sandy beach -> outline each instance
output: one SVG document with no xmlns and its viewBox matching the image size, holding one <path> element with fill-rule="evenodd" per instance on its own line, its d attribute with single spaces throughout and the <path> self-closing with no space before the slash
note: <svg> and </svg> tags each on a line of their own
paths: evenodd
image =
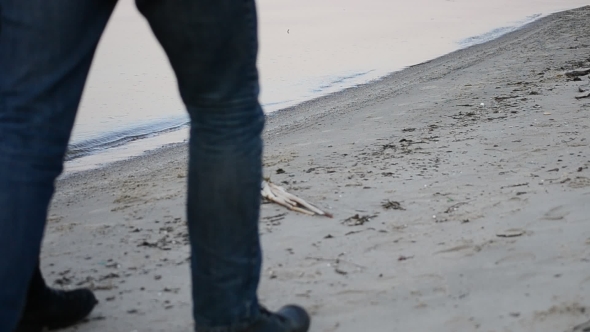
<svg viewBox="0 0 590 332">
<path fill-rule="evenodd" d="M 573 70 L 590 68 L 590 7 L 554 14 L 493 41 L 465 49 L 407 69 L 370 84 L 346 90 L 269 115 L 265 135 L 265 175 L 289 191 L 333 213 L 334 218 L 313 217 L 292 212 L 274 204 L 263 204 L 260 224 L 265 258 L 259 294 L 262 302 L 273 309 L 289 301 L 305 305 L 313 315 L 311 332 L 394 331 L 588 331 L 574 326 L 590 320 L 590 229 L 586 223 L 590 214 L 590 100 L 590 76 L 568 74 Z M 52 286 L 68 288 L 87 286 L 94 288 L 100 303 L 87 321 L 68 331 L 192 331 L 187 233 L 185 222 L 186 145 L 179 144 L 97 170 L 78 173 L 59 180 L 47 228 L 42 257 L 43 270 Z"/>
</svg>

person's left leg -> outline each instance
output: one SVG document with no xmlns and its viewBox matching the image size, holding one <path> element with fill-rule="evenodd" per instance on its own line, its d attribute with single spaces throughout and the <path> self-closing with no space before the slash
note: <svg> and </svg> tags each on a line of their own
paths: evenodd
<svg viewBox="0 0 590 332">
<path fill-rule="evenodd" d="M 258 74 L 256 66 L 257 44 L 255 8 L 253 0 L 137 0 L 137 6 L 147 20 L 166 53 L 177 77 L 180 93 L 191 117 L 187 211 L 188 225 L 191 244 L 191 253 L 194 318 L 196 326 L 203 329 L 248 324 L 259 317 L 257 293 L 261 263 L 261 253 L 258 231 L 258 219 L 260 202 L 262 143 L 261 134 L 264 124 L 264 115 L 258 101 Z"/>
<path fill-rule="evenodd" d="M 193 313 L 196 331 L 301 332 L 307 331 L 310 323 L 308 314 L 299 306 L 287 306 L 275 313 L 270 312 L 259 306 L 257 292 L 261 266 L 261 251 L 258 229 L 262 175 L 262 133 L 265 117 L 258 100 L 259 86 L 256 63 L 258 46 L 255 0 L 136 0 L 138 7 L 150 24 L 154 33 L 166 52 L 176 75 L 180 92 L 191 118 L 191 130 L 189 146 L 189 161 L 187 215 L 191 247 L 191 258 L 193 297 Z"/>
</svg>

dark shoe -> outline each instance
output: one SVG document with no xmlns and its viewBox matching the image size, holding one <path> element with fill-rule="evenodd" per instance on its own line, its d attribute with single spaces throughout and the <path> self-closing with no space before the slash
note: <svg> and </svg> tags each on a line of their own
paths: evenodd
<svg viewBox="0 0 590 332">
<path fill-rule="evenodd" d="M 289 305 L 280 309 L 278 312 L 274 313 L 269 311 L 264 308 L 261 308 L 261 317 L 253 325 L 243 331 L 244 332 L 307 332 L 310 325 L 310 318 L 307 312 L 301 307 L 294 305 Z"/>
<path fill-rule="evenodd" d="M 90 289 L 80 289 L 69 291 L 58 290 L 47 288 L 46 293 L 33 304 L 29 302 L 24 311 L 23 315 L 15 332 L 41 332 L 45 328 L 50 330 L 64 328 L 73 325 L 88 316 L 98 302 Z"/>
</svg>

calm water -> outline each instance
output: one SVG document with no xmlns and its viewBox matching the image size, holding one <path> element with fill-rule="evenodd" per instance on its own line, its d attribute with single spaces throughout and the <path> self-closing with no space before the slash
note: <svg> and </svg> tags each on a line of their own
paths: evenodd
<svg viewBox="0 0 590 332">
<path fill-rule="evenodd" d="M 384 0 L 259 0 L 260 40 L 259 68 L 261 77 L 261 101 L 267 113 L 349 87 L 368 82 L 405 67 L 428 60 L 466 46 L 492 39 L 550 13 L 587 5 L 587 0 Z M 84 94 L 72 139 L 70 160 L 67 164 L 68 171 L 85 169 L 174 142 L 186 140 L 186 115 L 178 94 L 173 74 L 162 50 L 155 40 L 147 24 L 135 9 L 133 0 L 121 0 L 100 43 Z"/>
</svg>

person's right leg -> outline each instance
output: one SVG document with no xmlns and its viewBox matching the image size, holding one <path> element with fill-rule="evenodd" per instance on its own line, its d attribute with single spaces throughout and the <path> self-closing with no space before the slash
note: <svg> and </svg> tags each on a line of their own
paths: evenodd
<svg viewBox="0 0 590 332">
<path fill-rule="evenodd" d="M 86 78 L 96 46 L 116 3 L 112 0 L 0 0 L 0 332 L 13 332 L 24 305 L 30 280 L 37 265 L 49 202 L 54 190 L 54 181 L 61 172 L 63 160 Z"/>
</svg>

